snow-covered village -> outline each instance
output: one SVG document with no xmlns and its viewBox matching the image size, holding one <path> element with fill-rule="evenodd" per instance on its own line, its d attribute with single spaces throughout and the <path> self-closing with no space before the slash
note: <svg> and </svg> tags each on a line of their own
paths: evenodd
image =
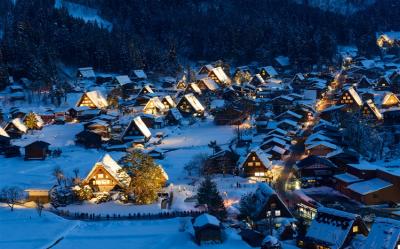
<svg viewBox="0 0 400 249">
<path fill-rule="evenodd" d="M 0 249 L 156 248 L 322 249 L 400 249 L 400 51 L 399 2 L 394 0 L 376 1 L 242 1 L 115 1 L 79 0 L 63 1 L 0 0 Z M 277 11 L 262 14 L 267 6 Z"/>
</svg>

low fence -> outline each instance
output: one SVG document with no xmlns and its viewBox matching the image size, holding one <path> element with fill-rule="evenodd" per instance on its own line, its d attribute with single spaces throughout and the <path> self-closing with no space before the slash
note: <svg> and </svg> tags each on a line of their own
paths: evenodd
<svg viewBox="0 0 400 249">
<path fill-rule="evenodd" d="M 50 210 L 55 214 L 64 218 L 72 220 L 98 221 L 117 220 L 148 220 L 163 219 L 167 219 L 179 217 L 196 217 L 206 212 L 204 211 L 191 210 L 189 211 L 171 211 L 156 213 L 129 213 L 128 215 L 114 214 L 110 215 L 110 214 L 105 215 L 103 214 L 85 213 L 81 212 L 71 212 L 67 210 Z"/>
</svg>

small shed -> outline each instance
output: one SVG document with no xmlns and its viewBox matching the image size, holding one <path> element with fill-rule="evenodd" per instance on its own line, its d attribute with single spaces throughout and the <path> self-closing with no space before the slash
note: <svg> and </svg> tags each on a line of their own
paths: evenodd
<svg viewBox="0 0 400 249">
<path fill-rule="evenodd" d="M 42 141 L 36 141 L 26 146 L 25 147 L 25 160 L 44 160 L 50 152 L 49 148 L 50 144 L 46 142 Z"/>
<path fill-rule="evenodd" d="M 195 239 L 198 244 L 203 244 L 201 243 L 208 242 L 221 243 L 222 241 L 222 236 L 221 223 L 216 217 L 206 213 L 199 216 L 193 220 L 193 226 L 195 234 Z"/>
<path fill-rule="evenodd" d="M 28 193 L 27 201 L 33 201 L 42 203 L 49 203 L 50 199 L 49 194 L 49 190 L 43 189 L 27 189 L 24 191 Z"/>
</svg>

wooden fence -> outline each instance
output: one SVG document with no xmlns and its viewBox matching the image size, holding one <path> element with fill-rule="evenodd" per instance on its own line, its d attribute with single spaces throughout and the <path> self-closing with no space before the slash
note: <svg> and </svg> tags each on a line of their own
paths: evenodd
<svg viewBox="0 0 400 249">
<path fill-rule="evenodd" d="M 108 215 L 100 214 L 89 213 L 77 212 L 70 212 L 67 210 L 50 210 L 55 214 L 64 218 L 72 220 L 98 221 L 117 220 L 146 220 L 163 219 L 167 219 L 179 217 L 196 217 L 204 213 L 204 211 L 196 211 L 192 210 L 188 211 L 173 211 L 154 213 L 129 213 L 128 215 L 124 214 L 125 215 L 117 214 L 106 214 Z"/>
</svg>

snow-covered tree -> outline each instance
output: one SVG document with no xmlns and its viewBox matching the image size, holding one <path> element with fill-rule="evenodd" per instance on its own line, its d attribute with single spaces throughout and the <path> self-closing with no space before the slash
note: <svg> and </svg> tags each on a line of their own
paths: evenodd
<svg viewBox="0 0 400 249">
<path fill-rule="evenodd" d="M 201 184 L 198 190 L 197 195 L 198 203 L 207 205 L 208 211 L 211 214 L 223 220 L 226 216 L 226 210 L 224 204 L 223 198 L 221 196 L 219 192 L 216 184 L 208 177 L 206 177 L 206 178 Z"/>
</svg>

